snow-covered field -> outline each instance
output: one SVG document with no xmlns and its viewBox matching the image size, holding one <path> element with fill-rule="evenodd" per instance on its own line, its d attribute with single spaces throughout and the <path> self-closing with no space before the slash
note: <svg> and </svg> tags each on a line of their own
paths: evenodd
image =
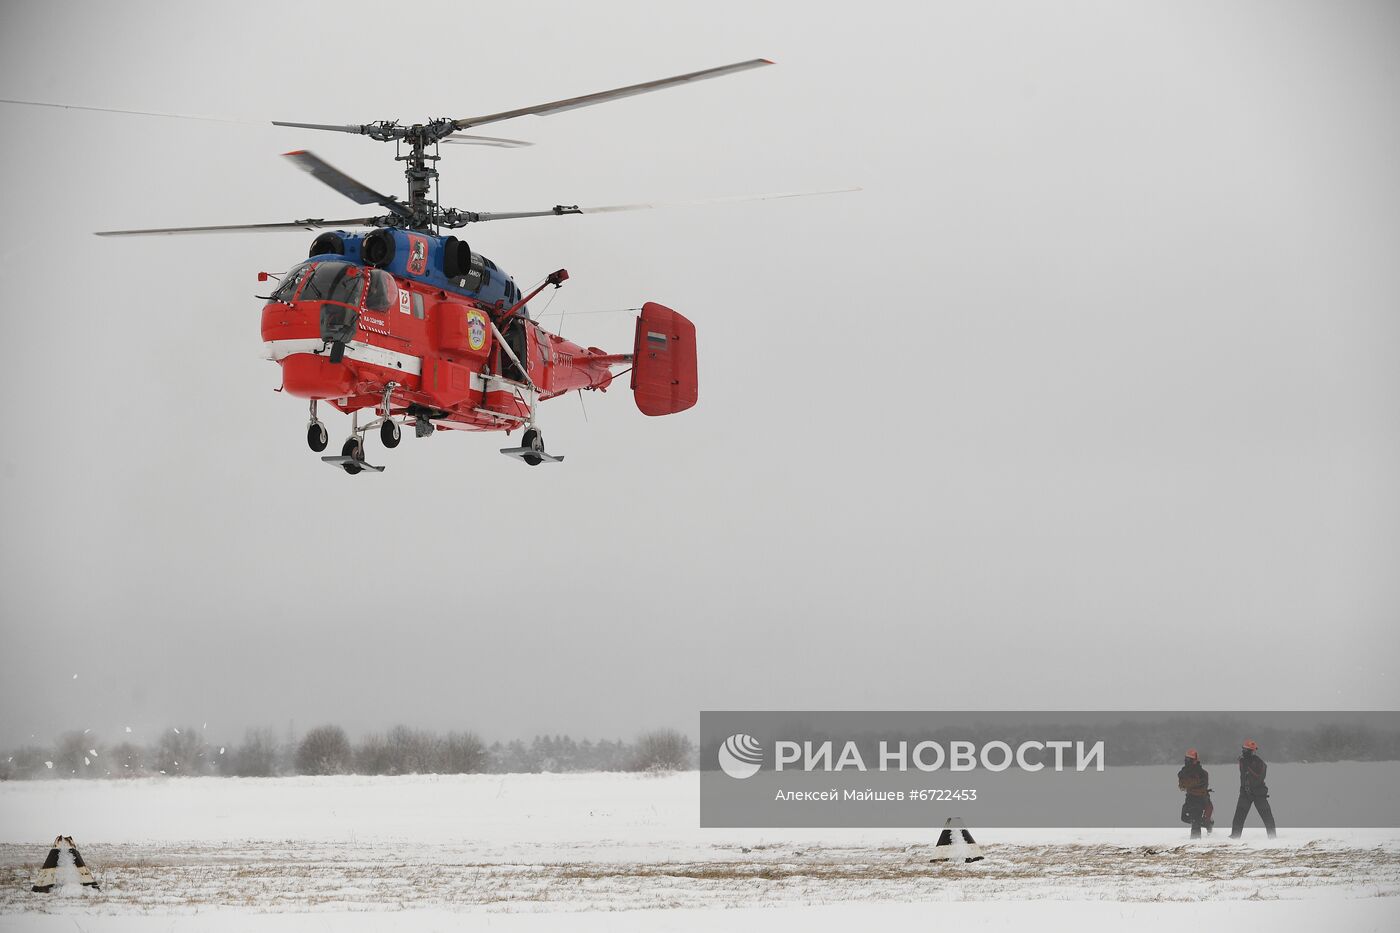
<svg viewBox="0 0 1400 933">
<path fill-rule="evenodd" d="M 1228 829 L 1198 843 L 1187 842 L 1185 828 L 1091 831 L 973 829 L 988 858 L 969 866 L 930 865 L 927 853 L 937 834 L 921 830 L 703 830 L 698 827 L 698 775 L 607 774 L 239 779 L 226 778 L 11 782 L 0 787 L 0 930 L 432 930 L 477 925 L 500 929 L 843 929 L 914 923 L 989 930 L 1036 925 L 1142 929 L 1261 924 L 1269 929 L 1390 929 L 1400 927 L 1400 830 L 1288 830 L 1285 808 L 1279 840 L 1266 841 L 1255 817 L 1242 844 L 1225 840 Z M 28 892 L 32 873 L 58 832 L 73 835 L 102 888 L 47 896 Z"/>
</svg>

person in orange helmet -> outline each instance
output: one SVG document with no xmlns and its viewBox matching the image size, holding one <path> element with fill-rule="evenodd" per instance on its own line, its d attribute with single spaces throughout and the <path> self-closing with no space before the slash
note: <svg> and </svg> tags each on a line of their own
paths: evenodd
<svg viewBox="0 0 1400 933">
<path fill-rule="evenodd" d="M 1209 774 L 1201 765 L 1196 749 L 1190 749 L 1186 752 L 1184 765 L 1178 772 L 1178 788 L 1186 793 L 1181 812 L 1181 821 L 1190 825 L 1192 839 L 1200 838 L 1203 824 L 1208 834 L 1213 831 L 1213 807 L 1210 801 Z"/>
<path fill-rule="evenodd" d="M 1263 820 L 1269 839 L 1276 838 L 1276 827 L 1268 797 L 1268 790 L 1265 780 L 1268 766 L 1257 753 L 1259 744 L 1252 740 L 1245 740 L 1239 760 L 1240 794 L 1232 825 L 1231 839 L 1241 839 L 1243 827 L 1252 805 Z"/>
</svg>

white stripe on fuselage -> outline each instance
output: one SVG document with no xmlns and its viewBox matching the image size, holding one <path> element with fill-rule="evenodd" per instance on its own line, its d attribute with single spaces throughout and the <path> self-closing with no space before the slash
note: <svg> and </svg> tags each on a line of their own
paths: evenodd
<svg viewBox="0 0 1400 933">
<path fill-rule="evenodd" d="M 352 341 L 346 345 L 345 355 L 350 359 L 418 376 L 422 374 L 422 358 L 359 341 Z M 304 338 L 269 341 L 265 341 L 266 359 L 278 361 L 295 354 L 308 353 L 325 355 L 326 343 L 320 339 Z"/>
<path fill-rule="evenodd" d="M 346 358 L 418 376 L 422 376 L 422 359 L 359 341 L 353 341 L 346 345 Z M 498 376 L 470 372 L 470 386 L 473 391 L 488 393 L 506 392 L 528 408 L 532 389 L 526 384 Z M 305 353 L 324 355 L 328 352 L 324 341 L 312 338 L 265 341 L 265 359 L 279 361 L 292 355 Z"/>
</svg>

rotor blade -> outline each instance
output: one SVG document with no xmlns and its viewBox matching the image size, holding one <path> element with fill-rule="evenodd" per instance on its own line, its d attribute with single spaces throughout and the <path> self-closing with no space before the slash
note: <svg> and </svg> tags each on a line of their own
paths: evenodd
<svg viewBox="0 0 1400 933">
<path fill-rule="evenodd" d="M 490 146 L 504 148 L 518 148 L 534 146 L 532 142 L 504 138 L 470 135 L 458 135 L 454 135 L 441 140 L 442 144 L 473 145 Z"/>
<path fill-rule="evenodd" d="M 847 188 L 732 196 L 669 202 L 652 202 L 595 206 L 586 207 L 559 205 L 549 210 L 525 212 L 490 212 L 466 214 L 463 223 L 562 215 L 607 213 L 665 208 L 684 207 L 826 195 L 861 191 L 860 186 Z"/>
<path fill-rule="evenodd" d="M 363 125 L 333 125 L 310 123 L 279 121 L 270 121 L 273 125 L 309 129 L 340 132 L 355 134 L 362 134 L 364 129 Z"/>
<path fill-rule="evenodd" d="M 576 97 L 483 116 L 463 118 L 452 122 L 460 129 L 506 120 L 525 115 L 543 116 L 672 87 L 683 84 L 731 74 L 750 69 L 775 64 L 768 59 L 756 59 L 747 61 Z"/>
<path fill-rule="evenodd" d="M 713 204 L 736 203 L 858 192 L 864 190 L 858 186 L 835 189 L 726 196 L 712 198 L 687 200 L 670 202 L 648 202 L 587 207 L 580 209 L 580 213 L 587 214 L 681 207 L 700 206 Z"/>
<path fill-rule="evenodd" d="M 368 226 L 381 226 L 386 217 L 331 220 L 311 219 L 282 223 L 273 223 L 142 229 L 103 231 L 95 232 L 96 236 L 138 236 L 192 234 L 234 232 L 273 232 L 291 230 L 313 230 L 325 228 Z"/>
<path fill-rule="evenodd" d="M 181 119 L 244 125 L 257 125 L 250 121 L 236 120 L 225 118 L 206 116 L 155 112 L 76 105 L 11 99 L 0 99 L 0 103 L 39 107 L 132 115 L 141 115 L 177 119 Z"/>
<path fill-rule="evenodd" d="M 484 222 L 489 221 L 565 215 L 584 213 L 581 209 L 576 206 L 559 205 L 551 209 L 539 211 L 517 212 L 492 212 L 464 214 L 461 223 Z"/>
<path fill-rule="evenodd" d="M 412 217 L 411 212 L 394 197 L 382 194 L 357 181 L 308 151 L 298 150 L 283 154 L 296 165 L 320 181 L 359 204 L 380 204 L 401 217 Z"/>
</svg>

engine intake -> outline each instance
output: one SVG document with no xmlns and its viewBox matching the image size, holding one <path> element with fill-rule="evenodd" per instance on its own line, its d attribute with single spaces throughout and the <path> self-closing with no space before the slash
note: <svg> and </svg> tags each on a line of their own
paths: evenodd
<svg viewBox="0 0 1400 933">
<path fill-rule="evenodd" d="M 396 242 L 394 236 L 387 230 L 380 229 L 372 232 L 364 237 L 361 244 L 361 257 L 365 264 L 378 268 L 384 268 L 393 262 L 396 252 Z"/>
<path fill-rule="evenodd" d="M 467 243 L 453 236 L 448 236 L 443 240 L 442 257 L 442 267 L 444 275 L 460 288 L 471 291 L 477 291 L 481 286 L 486 267 L 486 262 L 483 256 L 473 253 Z"/>
<path fill-rule="evenodd" d="M 330 254 L 337 255 L 346 255 L 346 245 L 344 240 L 339 234 L 332 232 L 323 232 L 314 239 L 307 257 Z"/>
</svg>

